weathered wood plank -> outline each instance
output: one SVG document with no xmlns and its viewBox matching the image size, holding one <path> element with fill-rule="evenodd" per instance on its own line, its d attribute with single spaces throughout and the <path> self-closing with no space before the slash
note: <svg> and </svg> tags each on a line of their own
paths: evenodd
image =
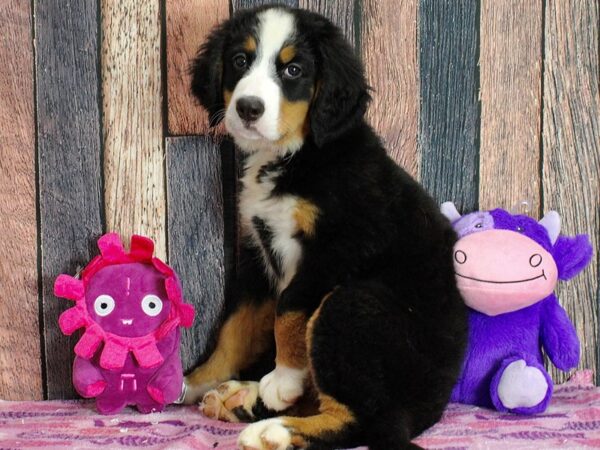
<svg viewBox="0 0 600 450">
<path fill-rule="evenodd" d="M 222 153 L 219 144 L 209 137 L 179 137 L 167 139 L 169 261 L 182 280 L 185 298 L 196 307 L 197 317 L 193 328 L 184 331 L 182 337 L 182 359 L 185 371 L 192 368 L 203 358 L 218 324 L 224 304 L 226 275 L 231 268 L 232 250 L 231 243 L 226 243 L 225 207 L 232 207 L 231 202 L 224 201 L 223 182 L 232 183 L 235 178 L 234 173 L 224 171 L 223 158 L 227 158 L 226 153 Z"/>
<path fill-rule="evenodd" d="M 479 39 L 478 16 L 478 2 L 474 0 L 419 0 L 419 44 L 420 106 L 419 149 L 421 156 L 421 178 L 424 185 L 437 201 L 453 200 L 460 210 L 473 211 L 478 205 L 478 143 L 480 108 L 478 100 L 478 43 Z"/>
<path fill-rule="evenodd" d="M 286 5 L 292 7 L 299 7 L 299 0 L 278 0 L 274 1 L 266 0 L 230 0 L 234 11 L 242 9 L 255 7 L 264 5 L 273 4 L 277 4 Z"/>
<path fill-rule="evenodd" d="M 171 135 L 200 134 L 208 132 L 208 114 L 199 107 L 190 90 L 191 78 L 189 72 L 190 63 L 204 39 L 213 26 L 229 17 L 229 3 L 221 0 L 166 0 L 166 9 L 167 69 L 168 103 L 168 130 Z"/>
<path fill-rule="evenodd" d="M 541 68 L 542 64 L 543 12 L 542 0 L 516 0 L 504 1 L 484 0 L 481 5 L 481 47 L 480 51 L 481 109 L 480 179 L 479 196 L 480 209 L 503 207 L 509 209 L 524 200 L 528 201 L 530 211 L 536 216 L 540 206 L 540 154 L 542 91 Z"/>
<path fill-rule="evenodd" d="M 344 34 L 350 43 L 357 48 L 357 39 L 355 27 L 355 0 L 299 0 L 300 7 L 322 14 L 343 30 Z M 367 8 L 365 5 L 363 8 Z"/>
<path fill-rule="evenodd" d="M 361 47 L 369 82 L 374 89 L 373 98 L 368 114 L 370 122 L 381 136 L 390 155 L 412 175 L 418 178 L 419 174 L 420 159 L 417 152 L 417 132 L 419 120 L 419 76 L 417 56 L 417 0 L 386 1 L 364 0 L 362 7 Z"/>
<path fill-rule="evenodd" d="M 67 398 L 76 396 L 71 382 L 72 348 L 78 337 L 69 338 L 62 335 L 57 324 L 59 314 L 72 305 L 63 299 L 53 297 L 53 286 L 56 276 L 61 273 L 75 274 L 77 268 L 85 265 L 97 252 L 96 241 L 102 232 L 102 193 L 98 63 L 98 5 L 96 0 L 65 2 L 61 0 L 35 0 L 36 80 L 39 174 L 39 185 L 42 285 L 46 369 L 48 398 Z"/>
<path fill-rule="evenodd" d="M 41 364 L 37 264 L 36 186 L 35 175 L 35 139 L 33 81 L 33 54 L 31 18 L 32 14 L 30 1 L 8 0 L 0 4 L 0 98 L 0 192 L 0 247 L 2 254 L 0 261 L 0 291 L 2 298 L 0 305 L 0 398 L 6 400 L 43 399 Z M 18 351 L 25 348 L 29 351 Z"/>
<path fill-rule="evenodd" d="M 158 0 L 141 2 L 134 0 L 102 0 L 102 83 L 106 219 L 108 231 L 118 231 L 127 242 L 131 234 L 138 233 L 152 238 L 156 245 L 156 256 L 166 257 L 166 210 L 163 135 L 160 39 L 160 7 Z"/>
<path fill-rule="evenodd" d="M 558 296 L 576 326 L 582 346 L 582 356 L 580 367 L 593 369 L 598 377 L 599 368 L 598 359 L 598 306 L 599 302 L 598 267 L 598 250 L 600 246 L 600 105 L 598 85 L 599 73 L 598 35 L 599 11 L 598 1 L 592 0 L 548 2 L 546 8 L 543 135 L 543 210 L 557 209 L 563 218 L 563 230 L 565 234 L 587 233 L 591 235 L 596 251 L 596 260 L 583 274 L 559 287 Z M 554 372 L 555 380 L 561 381 L 565 376 Z"/>
</svg>

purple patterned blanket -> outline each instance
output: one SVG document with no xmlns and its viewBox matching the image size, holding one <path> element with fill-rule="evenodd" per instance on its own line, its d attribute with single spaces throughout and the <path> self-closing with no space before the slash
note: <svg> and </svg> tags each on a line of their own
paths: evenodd
<svg viewBox="0 0 600 450">
<path fill-rule="evenodd" d="M 194 407 L 170 407 L 162 413 L 142 415 L 130 409 L 116 416 L 103 416 L 95 412 L 93 403 L 73 401 L 17 402 L 0 401 L 0 449 L 31 449 L 35 448 L 56 449 L 120 449 L 128 447 L 141 447 L 149 449 L 210 449 L 233 450 L 240 425 L 223 423 L 203 418 Z M 552 448 L 571 449 L 600 448 L 600 388 L 593 387 L 591 371 L 583 371 L 575 374 L 568 383 L 556 387 L 554 398 L 548 410 L 540 416 L 526 417 L 500 413 L 475 407 L 453 404 L 449 406 L 442 421 L 415 441 L 426 448 L 452 450 L 465 449 L 548 449 Z"/>
</svg>

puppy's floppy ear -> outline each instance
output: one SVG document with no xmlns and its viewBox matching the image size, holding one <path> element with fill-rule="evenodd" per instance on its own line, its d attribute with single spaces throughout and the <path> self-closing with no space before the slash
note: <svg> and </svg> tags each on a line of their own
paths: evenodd
<svg viewBox="0 0 600 450">
<path fill-rule="evenodd" d="M 230 26 L 230 20 L 224 22 L 212 30 L 204 43 L 200 48 L 197 55 L 193 61 L 190 70 L 192 77 L 191 90 L 193 94 L 208 111 L 210 126 L 215 126 L 222 120 L 222 114 L 218 114 L 225 106 L 224 102 L 222 85 L 223 69 L 223 53 Z"/>
<path fill-rule="evenodd" d="M 319 147 L 342 134 L 356 124 L 363 117 L 370 98 L 369 89 L 364 76 L 362 65 L 351 47 L 346 41 L 339 29 L 330 23 L 324 23 L 322 29 L 322 33 L 316 44 L 318 59 L 318 74 L 316 92 L 310 114 L 310 125 L 314 141 Z"/>
</svg>

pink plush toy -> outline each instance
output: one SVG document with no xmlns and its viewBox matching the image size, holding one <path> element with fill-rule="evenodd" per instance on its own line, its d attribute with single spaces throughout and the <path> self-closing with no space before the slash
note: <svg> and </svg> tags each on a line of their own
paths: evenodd
<svg viewBox="0 0 600 450">
<path fill-rule="evenodd" d="M 180 284 L 173 270 L 153 255 L 154 243 L 149 238 L 132 235 L 130 253 L 125 253 L 118 234 L 110 233 L 99 238 L 98 245 L 101 253 L 86 266 L 79 279 L 63 274 L 57 278 L 54 288 L 54 295 L 76 301 L 75 306 L 65 311 L 59 318 L 59 327 L 68 336 L 81 327 L 86 329 L 76 346 L 73 370 L 73 382 L 78 393 L 86 398 L 96 398 L 97 409 L 104 414 L 116 413 L 127 405 L 136 405 L 139 411 L 146 413 L 159 410 L 179 397 L 182 384 L 182 368 L 179 353 L 180 335 L 179 326 L 190 327 L 193 321 L 194 311 L 192 306 L 183 302 Z"/>
</svg>

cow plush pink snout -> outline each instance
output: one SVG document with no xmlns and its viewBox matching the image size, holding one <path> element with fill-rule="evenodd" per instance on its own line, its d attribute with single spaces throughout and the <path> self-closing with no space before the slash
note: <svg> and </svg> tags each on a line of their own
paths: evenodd
<svg viewBox="0 0 600 450">
<path fill-rule="evenodd" d="M 548 252 L 533 240 L 514 231 L 492 229 L 468 235 L 459 240 L 455 248 L 454 263 L 458 285 L 468 306 L 487 315 L 492 316 L 518 310 L 533 304 L 552 293 L 558 279 L 558 270 L 553 258 Z"/>
</svg>

